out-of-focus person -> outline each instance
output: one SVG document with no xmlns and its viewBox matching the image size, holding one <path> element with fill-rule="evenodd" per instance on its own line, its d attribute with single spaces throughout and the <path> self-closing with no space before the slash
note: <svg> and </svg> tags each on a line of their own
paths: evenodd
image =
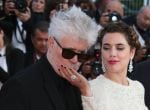
<svg viewBox="0 0 150 110">
<path fill-rule="evenodd" d="M 90 59 L 83 63 L 80 68 L 80 72 L 79 70 L 80 74 L 81 74 L 88 80 L 92 80 L 96 78 L 98 75 L 102 74 L 101 63 L 100 62 L 96 62 L 98 61 L 93 58 L 91 59 Z"/>
<path fill-rule="evenodd" d="M 83 12 L 82 12 L 80 8 L 74 6 L 68 10 L 64 11 L 59 11 L 51 20 L 49 31 L 48 46 L 48 50 L 45 57 L 40 59 L 36 64 L 31 66 L 25 70 L 15 76 L 5 83 L 2 88 L 0 92 L 0 109 L 3 110 L 11 110 L 9 109 L 18 110 L 75 110 L 83 110 L 82 105 L 80 91 L 75 87 L 70 84 L 70 83 L 60 76 L 59 68 L 63 65 L 68 67 L 73 68 L 77 71 L 79 68 L 82 62 L 86 61 L 88 58 L 86 55 L 86 51 L 93 45 L 94 45 L 97 39 L 98 33 L 98 28 L 96 23 L 89 17 Z"/>
<path fill-rule="evenodd" d="M 94 79 L 101 74 L 103 74 L 103 72 L 101 66 L 101 62 L 100 55 L 101 57 L 100 52 L 100 46 L 98 42 L 98 41 L 97 39 L 97 43 L 89 50 L 87 55 L 90 55 L 91 57 L 90 59 L 85 62 L 81 65 L 80 70 L 79 72 L 88 80 L 92 80 Z"/>
<path fill-rule="evenodd" d="M 50 1 L 49 4 L 49 19 L 51 22 L 51 19 L 58 11 L 63 10 L 64 11 L 76 4 L 76 0 L 56 0 L 54 1 Z"/>
<path fill-rule="evenodd" d="M 36 23 L 41 20 L 47 20 L 48 21 L 49 20 L 48 15 L 49 7 L 46 7 L 49 5 L 48 2 L 49 4 L 48 0 L 32 0 L 30 4 L 30 8 L 32 13 L 31 19 L 34 20 L 31 22 Z"/>
<path fill-rule="evenodd" d="M 61 75 L 66 79 L 72 84 L 80 89 L 82 96 L 83 106 L 84 110 L 138 110 L 148 110 L 146 106 L 145 107 L 144 96 L 144 88 L 142 84 L 140 82 L 129 79 L 127 76 L 128 70 L 131 73 L 133 70 L 132 60 L 133 60 L 136 50 L 140 48 L 140 44 L 138 40 L 138 36 L 136 34 L 133 29 L 126 24 L 119 22 L 117 23 L 113 23 L 106 26 L 100 33 L 100 38 L 99 42 L 100 42 L 101 51 L 102 67 L 104 74 L 99 76 L 95 79 L 89 82 L 80 74 L 73 68 L 68 67 L 64 64 L 60 69 Z"/>
<path fill-rule="evenodd" d="M 7 26 L 9 23 L 5 22 L 1 22 L 0 20 L 0 83 L 2 84 L 4 83 L 17 72 L 24 68 L 24 56 L 23 52 L 18 49 L 13 48 L 8 41 L 7 34 L 8 33 L 11 31 Z"/>
<path fill-rule="evenodd" d="M 102 26 L 104 27 L 105 26 L 109 23 L 112 22 L 120 21 L 123 17 L 124 16 L 124 12 L 122 4 L 119 0 L 112 0 L 108 2 L 107 3 L 103 11 L 100 16 L 100 17 L 97 22 Z"/>
<path fill-rule="evenodd" d="M 136 15 L 131 16 L 124 19 L 123 20 L 123 21 L 132 26 L 133 26 L 134 29 L 137 34 L 138 34 L 140 43 L 142 47 L 142 49 L 137 52 L 139 53 L 137 57 L 136 55 L 135 62 L 137 62 L 137 63 L 145 60 L 149 58 L 150 56 L 150 6 L 143 6 Z"/>
<path fill-rule="evenodd" d="M 30 18 L 27 19 L 23 24 L 24 29 L 27 31 L 27 35 L 26 40 L 27 49 L 28 51 L 26 52 L 30 52 L 34 51 L 34 48 L 32 44 L 31 38 L 32 30 L 34 27 L 34 25 L 41 21 L 45 21 L 49 22 L 49 9 L 48 4 L 49 6 L 49 1 L 47 0 L 32 0 L 30 4 L 30 8 L 31 14 Z M 26 17 L 26 15 L 22 14 L 22 17 Z"/>
<path fill-rule="evenodd" d="M 41 21 L 36 24 L 34 26 L 33 31 L 32 29 L 31 40 L 33 45 L 34 51 L 30 52 L 27 52 L 25 55 L 25 67 L 30 66 L 28 65 L 34 64 L 42 57 L 46 55 L 47 50 L 47 46 L 48 36 L 49 38 L 48 33 L 49 23 L 45 21 Z"/>
<path fill-rule="evenodd" d="M 135 70 L 132 76 L 133 79 L 140 81 L 143 85 L 145 89 L 145 102 L 148 108 L 150 109 L 150 102 L 149 104 L 150 100 L 150 85 L 149 87 L 150 81 L 150 73 L 149 75 L 150 71 L 149 72 L 150 64 L 150 59 L 147 60 L 142 62 L 141 62 L 137 64 L 136 65 L 134 70 Z"/>
<path fill-rule="evenodd" d="M 84 62 L 81 66 L 81 70 L 80 70 L 82 75 L 88 80 L 92 80 L 91 79 L 95 78 L 94 74 L 91 73 L 93 73 L 92 70 L 92 66 L 90 61 L 88 61 Z"/>
<path fill-rule="evenodd" d="M 13 32 L 9 39 L 10 39 L 10 41 L 14 47 L 18 48 L 24 52 L 24 53 L 33 51 L 33 46 L 31 40 L 31 31 L 34 25 L 35 24 L 40 21 L 42 20 L 49 21 L 48 15 L 47 12 L 47 4 L 48 4 L 47 0 L 33 0 L 30 2 L 30 6 L 29 8 L 28 4 L 26 0 L 3 0 L 3 5 L 4 17 L 3 21 L 5 20 L 11 23 L 12 24 L 12 28 Z"/>
<path fill-rule="evenodd" d="M 26 50 L 26 31 L 23 27 L 23 22 L 24 22 L 28 19 L 30 18 L 30 11 L 25 0 L 19 0 L 15 1 L 11 0 L 3 0 L 3 8 L 2 13 L 3 11 L 3 16 L 1 20 L 1 21 L 5 21 L 9 22 L 11 27 L 12 31 L 8 37 L 10 42 L 14 47 L 19 49 L 23 51 L 25 54 Z M 20 4 L 21 2 L 21 6 L 20 8 Z M 24 15 L 26 16 L 21 16 Z"/>
<path fill-rule="evenodd" d="M 81 8 L 81 10 L 85 12 L 86 14 L 92 18 L 94 18 L 96 10 L 96 7 L 93 1 L 89 0 L 77 0 L 76 5 Z"/>
<path fill-rule="evenodd" d="M 99 21 L 100 15 L 101 15 L 105 8 L 108 3 L 109 2 L 113 0 L 95 0 L 96 12 L 95 18 L 98 23 Z"/>
</svg>

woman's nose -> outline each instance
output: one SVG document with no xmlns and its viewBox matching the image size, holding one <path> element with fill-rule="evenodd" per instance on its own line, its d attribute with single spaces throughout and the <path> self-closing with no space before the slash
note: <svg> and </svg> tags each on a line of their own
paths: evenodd
<svg viewBox="0 0 150 110">
<path fill-rule="evenodd" d="M 111 50 L 110 53 L 110 57 L 115 57 L 117 53 L 116 54 L 116 50 Z"/>
</svg>

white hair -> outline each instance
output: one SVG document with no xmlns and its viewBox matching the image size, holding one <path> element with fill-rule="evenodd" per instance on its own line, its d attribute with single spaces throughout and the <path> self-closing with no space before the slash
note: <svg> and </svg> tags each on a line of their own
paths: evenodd
<svg viewBox="0 0 150 110">
<path fill-rule="evenodd" d="M 98 30 L 99 30 L 98 26 L 93 19 L 92 19 L 83 12 L 82 12 L 80 8 L 78 8 L 75 6 L 74 6 L 69 9 L 70 10 L 64 11 L 59 11 L 56 15 L 52 17 L 49 30 L 49 36 L 54 37 L 59 41 L 65 36 L 66 37 L 77 37 L 81 39 L 86 40 L 88 43 L 89 47 L 93 45 L 96 41 L 98 36 Z"/>
</svg>

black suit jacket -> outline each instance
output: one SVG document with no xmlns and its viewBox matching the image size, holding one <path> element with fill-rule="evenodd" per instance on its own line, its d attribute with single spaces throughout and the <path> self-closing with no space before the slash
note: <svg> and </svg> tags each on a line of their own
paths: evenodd
<svg viewBox="0 0 150 110">
<path fill-rule="evenodd" d="M 25 53 L 25 59 L 24 66 L 25 68 L 35 63 L 35 54 L 32 52 L 29 52 Z"/>
<path fill-rule="evenodd" d="M 8 69 L 8 72 L 4 71 L 0 66 L 0 80 L 1 82 L 5 82 L 8 78 L 12 76 L 17 72 L 24 68 L 24 53 L 18 49 L 7 46 L 6 49 L 6 61 Z"/>
<path fill-rule="evenodd" d="M 33 50 L 33 52 L 29 52 L 25 53 L 25 57 L 24 66 L 25 68 L 29 66 L 38 62 L 40 60 L 36 58 L 36 54 Z M 40 58 L 44 57 L 44 55 L 40 57 Z"/>
<path fill-rule="evenodd" d="M 52 68 L 47 59 L 46 58 L 42 58 L 39 62 L 31 66 L 25 70 L 20 74 L 20 73 L 15 76 L 5 83 L 0 92 L 0 109 L 3 110 L 82 110 L 82 106 L 80 93 L 78 89 L 73 86 L 68 82 L 64 79 L 58 76 Z"/>
<path fill-rule="evenodd" d="M 133 74 L 133 78 L 139 81 L 144 85 L 145 91 L 145 102 L 149 109 L 150 109 L 150 59 L 148 60 L 147 60 L 136 65 L 135 69 L 135 73 Z"/>
</svg>

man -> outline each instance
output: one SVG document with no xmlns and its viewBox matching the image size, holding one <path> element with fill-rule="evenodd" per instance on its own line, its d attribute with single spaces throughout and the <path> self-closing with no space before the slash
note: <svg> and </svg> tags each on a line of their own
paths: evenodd
<svg viewBox="0 0 150 110">
<path fill-rule="evenodd" d="M 9 80 L 2 88 L 0 95 L 0 109 L 3 110 L 11 110 L 9 109 L 16 110 L 82 110 L 82 105 L 81 98 L 79 90 L 64 79 L 60 75 L 59 68 L 64 65 L 68 67 L 73 68 L 77 70 L 83 61 L 87 60 L 87 56 L 83 53 L 89 48 L 96 42 L 98 34 L 98 28 L 96 23 L 83 12 L 79 8 L 73 7 L 68 10 L 58 12 L 51 20 L 49 31 L 50 37 L 48 40 L 48 50 L 45 58 L 40 59 L 36 64 L 31 66 L 24 71 L 23 71 L 21 75 L 17 74 L 17 76 Z"/>
<path fill-rule="evenodd" d="M 28 18 L 29 20 L 30 16 L 31 16 L 29 11 L 25 12 L 20 12 L 16 7 L 16 5 L 14 1 L 12 0 L 3 0 L 3 4 L 2 4 L 4 13 L 2 21 L 6 21 L 10 23 L 11 29 L 12 31 L 9 36 L 8 36 L 11 43 L 14 47 L 19 49 L 23 51 L 25 53 L 27 50 L 26 46 L 30 46 L 25 43 L 27 43 L 30 41 L 27 41 L 27 32 L 24 28 L 23 24 L 27 21 Z M 23 13 L 24 16 L 24 14 L 26 15 L 27 13 L 27 17 L 21 17 Z"/>
<path fill-rule="evenodd" d="M 24 56 L 23 52 L 18 49 L 14 48 L 9 44 L 8 40 L 7 36 L 8 37 L 9 32 L 11 32 L 11 29 L 10 29 L 6 26 L 10 24 L 9 23 L 5 21 L 5 22 L 0 21 L 0 83 L 3 84 L 5 82 L 17 72 L 23 69 L 24 67 Z"/>
<path fill-rule="evenodd" d="M 135 57 L 135 61 L 138 62 L 140 62 L 147 59 L 147 55 L 150 54 L 150 36 L 149 38 L 150 34 L 150 6 L 143 6 L 139 11 L 137 14 L 138 15 L 127 17 L 129 18 L 125 18 L 124 21 L 125 22 L 130 25 L 133 26 L 134 29 L 137 34 L 138 34 L 140 43 L 141 43 L 142 48 L 143 47 L 140 51 L 139 49 L 139 53 L 138 56 Z"/>
<path fill-rule="evenodd" d="M 150 109 L 150 68 L 149 70 L 150 66 L 150 59 L 147 60 L 136 65 L 135 72 L 133 75 L 134 75 L 133 78 L 141 82 L 143 85 L 145 89 L 145 102 L 148 108 Z"/>
<path fill-rule="evenodd" d="M 122 19 L 124 15 L 124 11 L 122 5 L 122 3 L 120 1 L 116 0 L 112 0 L 108 2 L 105 7 L 100 17 L 98 22 L 99 22 L 100 25 L 105 26 L 109 23 L 111 22 L 115 22 L 121 20 Z"/>
<path fill-rule="evenodd" d="M 26 67 L 37 62 L 38 60 L 46 54 L 47 50 L 48 33 L 49 23 L 45 21 L 41 21 L 39 22 L 33 26 L 33 29 L 31 35 L 31 40 L 33 45 L 34 51 L 32 52 L 27 52 L 25 55 L 25 67 Z"/>
</svg>

